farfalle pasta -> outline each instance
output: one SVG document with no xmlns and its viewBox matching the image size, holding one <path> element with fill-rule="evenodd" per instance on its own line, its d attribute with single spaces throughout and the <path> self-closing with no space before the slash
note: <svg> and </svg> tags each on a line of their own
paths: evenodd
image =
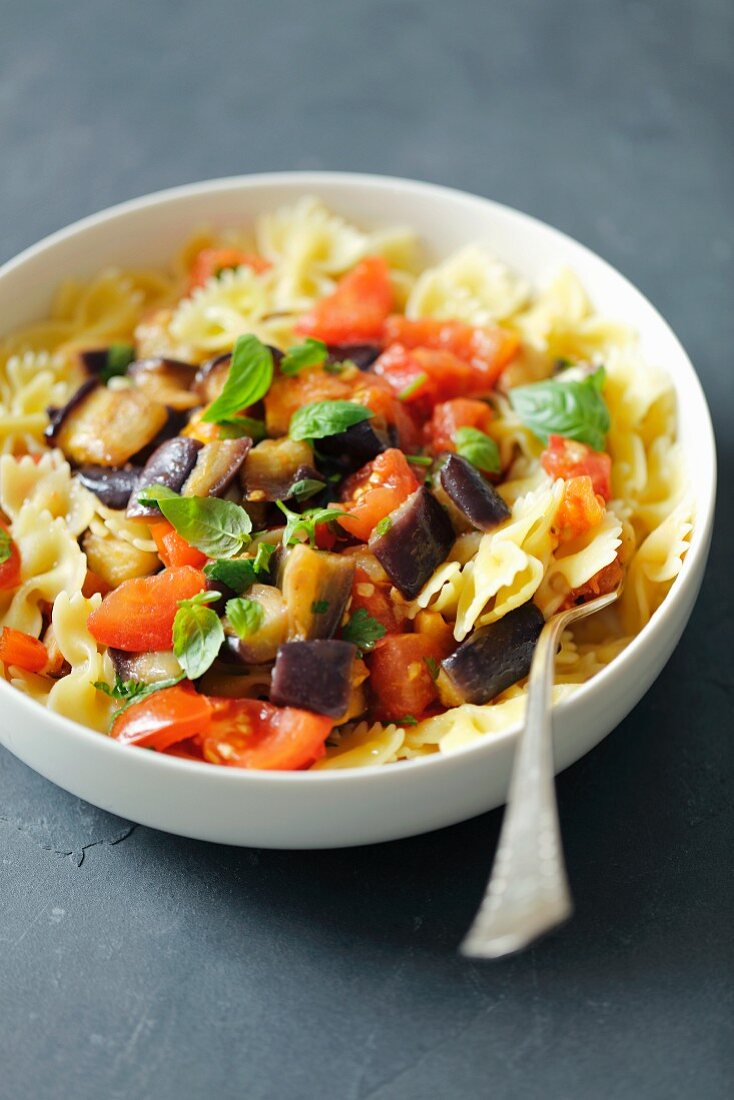
<svg viewBox="0 0 734 1100">
<path fill-rule="evenodd" d="M 523 721 L 531 648 L 551 614 L 623 585 L 618 604 L 564 632 L 556 662 L 555 701 L 563 700 L 615 658 L 655 614 L 682 567 L 695 519 L 676 433 L 675 396 L 664 366 L 646 364 L 630 326 L 600 317 L 573 271 L 555 271 L 539 289 L 476 241 L 426 267 L 420 240 L 407 226 L 358 226 L 307 194 L 245 226 L 197 230 L 165 271 L 106 269 L 87 282 L 70 279 L 57 292 L 49 317 L 9 333 L 0 343 L 0 669 L 11 684 L 51 710 L 123 743 L 221 766 L 274 769 L 381 767 L 478 743 Z"/>
</svg>

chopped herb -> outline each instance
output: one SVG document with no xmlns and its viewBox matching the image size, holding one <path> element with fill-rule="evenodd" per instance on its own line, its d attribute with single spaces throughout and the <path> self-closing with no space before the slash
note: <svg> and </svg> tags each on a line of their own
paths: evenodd
<svg viewBox="0 0 734 1100">
<path fill-rule="evenodd" d="M 603 451 L 610 424 L 609 413 L 602 394 L 605 377 L 604 367 L 599 367 L 594 373 L 582 380 L 560 378 L 517 387 L 509 391 L 510 404 L 521 420 L 542 442 L 547 444 L 550 434 L 556 434 L 587 444 L 597 451 Z"/>
<path fill-rule="evenodd" d="M 0 564 L 5 562 L 11 557 L 13 543 L 10 534 L 2 527 L 0 527 Z"/>
<path fill-rule="evenodd" d="M 260 543 L 255 558 L 218 559 L 208 563 L 204 567 L 204 572 L 206 576 L 225 585 L 240 595 L 249 589 L 252 585 L 268 575 L 270 566 L 270 559 L 275 551 L 276 547 L 269 543 Z"/>
<path fill-rule="evenodd" d="M 228 421 L 238 412 L 253 405 L 264 397 L 271 385 L 273 376 L 273 358 L 270 349 L 254 335 L 243 335 L 238 338 L 234 348 L 228 374 L 221 394 L 215 399 L 202 416 L 202 421 L 217 423 L 221 420 Z"/>
<path fill-rule="evenodd" d="M 178 607 L 173 626 L 173 651 L 187 677 L 192 680 L 197 679 L 206 672 L 216 658 L 224 640 L 224 632 L 222 624 L 216 612 L 205 604 L 220 599 L 219 592 L 204 591 L 187 600 L 179 601 Z"/>
<path fill-rule="evenodd" d="M 256 573 L 261 574 L 269 573 L 271 559 L 276 550 L 276 546 L 272 543 L 262 542 L 257 547 L 256 555 L 254 561 L 254 566 Z"/>
<path fill-rule="evenodd" d="M 312 602 L 311 607 L 312 614 L 324 614 L 329 608 L 329 600 L 317 600 Z"/>
<path fill-rule="evenodd" d="M 228 439 L 248 437 L 256 443 L 267 437 L 266 424 L 261 420 L 245 416 L 238 416 L 217 421 L 220 429 L 219 434 L 220 439 Z"/>
<path fill-rule="evenodd" d="M 377 523 L 374 529 L 374 534 L 379 537 L 384 535 L 392 528 L 392 518 L 388 515 Z"/>
<path fill-rule="evenodd" d="M 156 503 L 165 517 L 188 543 L 212 558 L 232 558 L 239 554 L 250 543 L 251 519 L 245 510 L 232 502 L 213 497 L 182 497 L 164 485 L 154 485 L 146 488 L 139 494 L 138 499 L 143 504 Z"/>
<path fill-rule="evenodd" d="M 415 454 L 405 454 L 405 457 L 409 463 L 420 466 L 424 466 L 429 467 L 433 461 L 432 457 Z"/>
<path fill-rule="evenodd" d="M 226 614 L 230 624 L 240 639 L 244 640 L 250 637 L 258 631 L 264 622 L 265 614 L 263 606 L 256 600 L 243 597 L 239 597 L 226 602 Z"/>
<path fill-rule="evenodd" d="M 428 379 L 428 375 L 422 372 L 418 375 L 400 391 L 398 393 L 399 400 L 404 401 L 408 400 L 417 393 Z"/>
<path fill-rule="evenodd" d="M 327 374 L 334 375 L 340 375 L 347 369 L 351 367 L 357 369 L 355 364 L 350 360 L 346 360 L 342 362 L 324 362 L 323 369 Z"/>
<path fill-rule="evenodd" d="M 304 343 L 291 347 L 280 363 L 280 374 L 287 376 L 294 376 L 302 370 L 322 363 L 329 353 L 325 344 L 319 340 L 311 338 L 307 338 Z"/>
<path fill-rule="evenodd" d="M 499 472 L 501 467 L 499 451 L 496 443 L 490 436 L 478 429 L 471 427 L 461 427 L 454 433 L 453 438 L 458 454 L 483 472 L 494 473 Z"/>
<path fill-rule="evenodd" d="M 112 377 L 125 375 L 129 366 L 135 359 L 135 349 L 133 345 L 121 342 L 111 344 L 107 350 L 106 362 L 100 373 L 100 377 L 103 382 L 109 381 Z"/>
<path fill-rule="evenodd" d="M 99 691 L 110 697 L 121 701 L 122 705 L 113 712 L 110 721 L 110 729 L 117 718 L 133 704 L 160 690 L 176 685 L 186 677 L 183 671 L 179 676 L 151 683 L 132 680 L 123 681 L 120 676 L 116 673 L 114 686 L 102 681 L 93 682 L 93 686 Z"/>
<path fill-rule="evenodd" d="M 299 501 L 306 500 L 322 491 L 326 487 L 325 482 L 310 478 L 305 478 L 294 483 L 291 487 L 289 495 Z"/>
<path fill-rule="evenodd" d="M 371 410 L 354 402 L 344 401 L 321 401 L 308 404 L 296 410 L 290 421 L 289 436 L 295 440 L 319 439 L 341 433 L 351 426 L 370 418 L 374 415 Z"/>
<path fill-rule="evenodd" d="M 400 726 L 414 726 L 418 724 L 418 720 L 412 715 L 405 715 L 396 723 Z"/>
<path fill-rule="evenodd" d="M 284 546 L 292 545 L 302 540 L 297 537 L 301 534 L 305 535 L 311 546 L 315 545 L 316 530 L 317 525 L 330 522 L 345 514 L 344 511 L 334 508 L 319 508 L 307 509 L 300 513 L 292 512 L 280 499 L 276 504 L 286 517 L 287 521 L 282 540 Z"/>
<path fill-rule="evenodd" d="M 429 656 L 429 657 L 424 658 L 425 663 L 429 673 L 434 682 L 438 679 L 440 668 L 438 661 L 433 657 Z"/>
<path fill-rule="evenodd" d="M 363 652 L 371 650 L 377 641 L 385 635 L 386 629 L 384 625 L 368 614 L 364 608 L 358 608 L 341 631 L 343 640 L 353 643 Z"/>
<path fill-rule="evenodd" d="M 560 372 L 572 368 L 576 365 L 574 361 L 565 357 L 558 357 L 555 361 L 554 365 L 556 370 Z"/>
</svg>

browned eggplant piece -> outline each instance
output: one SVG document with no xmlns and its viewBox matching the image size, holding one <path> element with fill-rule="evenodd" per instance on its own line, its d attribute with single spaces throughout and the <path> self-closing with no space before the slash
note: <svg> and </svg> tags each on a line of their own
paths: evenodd
<svg viewBox="0 0 734 1100">
<path fill-rule="evenodd" d="M 352 666 L 357 653 L 356 647 L 351 643 L 339 640 L 292 641 L 280 646 L 273 669 L 270 698 L 273 703 L 280 706 L 291 706 L 338 718 L 347 710 L 351 694 Z"/>
<path fill-rule="evenodd" d="M 355 569 L 354 560 L 339 554 L 312 549 L 303 543 L 287 549 L 280 566 L 279 581 L 288 611 L 288 640 L 322 639 L 331 637 L 339 626 L 352 589 Z"/>
<path fill-rule="evenodd" d="M 277 587 L 257 583 L 252 585 L 245 597 L 259 603 L 263 610 L 263 621 L 258 630 L 245 639 L 239 638 L 225 619 L 224 625 L 225 633 L 225 644 L 222 648 L 220 655 L 225 662 L 235 660 L 245 664 L 262 665 L 274 660 L 279 646 L 287 639 L 288 617 L 286 603 L 283 595 Z"/>
<path fill-rule="evenodd" d="M 308 478 L 323 480 L 312 464 L 313 456 L 310 445 L 304 441 L 297 441 L 285 437 L 278 439 L 265 439 L 250 449 L 242 469 L 241 478 L 247 501 L 260 502 L 284 500 L 290 497 L 293 485 Z"/>
<path fill-rule="evenodd" d="M 327 364 L 332 365 L 350 361 L 362 371 L 367 371 L 379 356 L 382 349 L 380 345 L 371 343 L 353 343 L 349 344 L 329 345 L 328 350 Z"/>
<path fill-rule="evenodd" d="M 51 439 L 75 465 L 98 465 L 112 467 L 120 467 L 141 450 L 154 438 L 168 420 L 165 406 L 152 401 L 131 387 L 112 389 L 100 386 L 92 380 L 92 388 L 80 397 L 79 390 L 52 420 L 47 438 Z"/>
<path fill-rule="evenodd" d="M 342 470 L 346 473 L 355 471 L 392 446 L 387 434 L 374 427 L 368 419 L 351 426 L 344 431 L 319 440 L 319 451 L 330 459 Z"/>
<path fill-rule="evenodd" d="M 88 465 L 80 467 L 77 471 L 77 477 L 86 488 L 93 493 L 108 507 L 114 509 L 124 509 L 127 505 L 132 491 L 136 484 L 141 472 L 139 467 L 108 468 L 110 467 Z"/>
<path fill-rule="evenodd" d="M 162 357 L 136 360 L 127 371 L 135 386 L 154 400 L 176 410 L 189 410 L 201 404 L 199 395 L 191 391 L 197 371 L 196 366 L 183 361 Z"/>
<path fill-rule="evenodd" d="M 483 531 L 490 531 L 510 517 L 510 510 L 504 500 L 473 464 L 463 457 L 456 454 L 450 454 L 441 468 L 438 478 L 437 498 L 441 501 L 442 490 L 448 500 L 450 510 L 456 509 L 471 526 Z"/>
<path fill-rule="evenodd" d="M 240 470 L 252 445 L 252 440 L 247 437 L 237 439 L 217 440 L 203 446 L 198 455 L 194 467 L 182 489 L 182 496 L 220 496 L 225 492 Z"/>
<path fill-rule="evenodd" d="M 80 364 L 87 372 L 91 376 L 98 376 L 107 368 L 109 347 L 87 348 L 78 352 L 78 359 Z"/>
<path fill-rule="evenodd" d="M 369 548 L 382 565 L 392 582 L 408 600 L 415 597 L 440 563 L 444 561 L 454 542 L 454 531 L 448 516 L 440 503 L 422 486 L 388 517 L 387 529 L 381 535 L 373 531 L 369 541 Z"/>
<path fill-rule="evenodd" d="M 181 674 L 181 666 L 172 651 L 162 651 L 138 654 L 111 648 L 108 651 L 117 674 L 123 681 L 130 680 L 146 683 L 155 683 L 177 677 Z"/>
<path fill-rule="evenodd" d="M 209 404 L 219 396 L 222 390 L 228 374 L 231 361 L 231 353 L 226 353 L 207 360 L 201 365 L 195 376 L 193 388 L 200 402 L 204 404 Z"/>
<path fill-rule="evenodd" d="M 160 568 L 160 560 L 155 552 L 139 549 L 131 543 L 119 538 L 101 536 L 89 530 L 82 537 L 82 549 L 86 555 L 89 569 L 114 589 L 125 580 L 152 575 Z"/>
<path fill-rule="evenodd" d="M 59 434 L 65 421 L 101 383 L 95 378 L 89 378 L 83 382 L 71 396 L 65 405 L 61 407 L 49 407 L 47 411 L 50 422 L 44 431 L 44 436 L 49 443 L 56 443 Z"/>
<path fill-rule="evenodd" d="M 156 505 L 141 504 L 137 497 L 143 489 L 155 484 L 163 485 L 179 493 L 195 466 L 198 454 L 202 447 L 201 442 L 192 438 L 178 436 L 163 443 L 154 451 L 141 472 L 137 483 L 132 492 L 127 511 L 128 518 L 137 518 L 159 516 L 161 512 Z"/>
<path fill-rule="evenodd" d="M 528 674 L 536 642 L 544 624 L 544 617 L 538 607 L 531 601 L 510 612 L 497 621 L 478 629 L 448 657 L 442 661 L 437 683 L 442 702 L 447 706 L 456 706 L 466 702 L 478 705 L 486 703 Z"/>
</svg>

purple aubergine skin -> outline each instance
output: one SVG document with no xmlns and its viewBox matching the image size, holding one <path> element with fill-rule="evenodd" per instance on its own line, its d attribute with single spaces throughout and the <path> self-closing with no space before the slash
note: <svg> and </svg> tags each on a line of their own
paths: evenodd
<svg viewBox="0 0 734 1100">
<path fill-rule="evenodd" d="M 382 453 L 390 447 L 391 443 L 387 435 L 374 428 L 367 418 L 341 432 L 318 441 L 319 451 L 330 458 L 345 473 L 353 472 Z"/>
<path fill-rule="evenodd" d="M 351 692 L 351 675 L 353 663 L 357 653 L 356 645 L 340 640 L 289 641 L 279 647 L 272 675 L 270 699 L 275 705 L 297 707 L 336 718 L 346 712 Z"/>
<path fill-rule="evenodd" d="M 328 345 L 328 354 L 326 363 L 330 365 L 339 364 L 350 360 L 360 371 L 367 371 L 383 351 L 380 345 L 371 343 L 353 343 L 347 344 Z"/>
<path fill-rule="evenodd" d="M 85 349 L 79 352 L 78 357 L 79 362 L 90 376 L 98 376 L 107 368 L 109 348 L 107 347 Z"/>
<path fill-rule="evenodd" d="M 79 468 L 76 472 L 81 483 L 108 507 L 117 510 L 121 510 L 127 507 L 131 493 L 138 481 L 141 471 L 139 467 L 112 468 L 92 465 L 87 465 Z"/>
<path fill-rule="evenodd" d="M 44 432 L 45 439 L 51 444 L 56 440 L 67 417 L 101 384 L 97 378 L 89 378 L 82 383 L 62 408 L 48 408 L 49 423 Z"/>
<path fill-rule="evenodd" d="M 426 488 L 422 486 L 389 516 L 390 526 L 383 535 L 371 534 L 369 548 L 384 568 L 392 582 L 407 599 L 413 599 L 418 593 L 437 567 L 445 560 L 454 542 L 455 537 L 452 525 L 446 512 Z"/>
<path fill-rule="evenodd" d="M 163 485 L 177 492 L 181 489 L 196 464 L 197 456 L 202 444 L 197 440 L 187 437 L 176 437 L 161 444 L 150 457 L 140 474 L 137 484 L 134 488 L 127 511 L 128 518 L 152 517 L 160 515 L 160 511 L 156 505 L 141 504 L 137 495 L 144 489 L 153 485 Z"/>
<path fill-rule="evenodd" d="M 504 615 L 500 620 L 478 629 L 447 658 L 442 661 L 442 671 L 439 678 L 439 690 L 441 686 L 441 677 L 445 675 L 450 682 L 450 693 L 458 700 L 477 705 L 485 704 L 519 680 L 528 675 L 536 642 L 544 624 L 544 618 L 538 607 L 531 601 Z"/>
<path fill-rule="evenodd" d="M 456 454 L 450 454 L 439 472 L 439 480 L 442 488 L 453 504 L 474 527 L 483 531 L 490 531 L 510 517 L 510 510 L 504 500 L 486 480 L 475 466 L 466 459 Z"/>
</svg>

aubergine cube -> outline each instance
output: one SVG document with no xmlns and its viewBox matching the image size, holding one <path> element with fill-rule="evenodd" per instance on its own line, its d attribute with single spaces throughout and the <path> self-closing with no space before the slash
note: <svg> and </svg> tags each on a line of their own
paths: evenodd
<svg viewBox="0 0 734 1100">
<path fill-rule="evenodd" d="M 128 369 L 128 376 L 136 386 L 154 400 L 176 410 L 189 410 L 200 404 L 199 396 L 190 390 L 197 372 L 197 367 L 187 362 L 165 357 L 154 357 L 135 361 Z"/>
<path fill-rule="evenodd" d="M 531 601 L 513 610 L 497 621 L 478 629 L 448 657 L 442 661 L 437 683 L 442 702 L 449 707 L 467 703 L 479 705 L 487 703 L 516 682 L 528 675 L 536 643 L 544 624 L 544 617 L 538 607 Z"/>
<path fill-rule="evenodd" d="M 381 353 L 382 349 L 380 345 L 373 343 L 347 343 L 343 344 L 328 345 L 328 356 L 326 362 L 329 366 L 349 361 L 353 363 L 359 370 L 364 371 L 368 370 Z"/>
<path fill-rule="evenodd" d="M 357 653 L 356 646 L 351 643 L 339 640 L 288 641 L 279 647 L 273 671 L 270 698 L 273 703 L 280 706 L 290 706 L 337 718 L 346 712 L 350 698 L 353 663 Z"/>
<path fill-rule="evenodd" d="M 49 418 L 49 423 L 44 432 L 44 436 L 49 443 L 56 443 L 58 437 L 65 422 L 72 413 L 85 399 L 89 394 L 100 386 L 99 380 L 95 378 L 89 378 L 83 382 L 71 396 L 65 405 L 61 407 L 49 407 L 47 411 Z"/>
<path fill-rule="evenodd" d="M 445 560 L 454 542 L 454 531 L 447 513 L 425 487 L 421 487 L 389 515 L 385 530 L 380 535 L 373 531 L 369 541 L 369 548 L 383 567 L 392 582 L 407 599 L 414 599 L 437 567 Z"/>
<path fill-rule="evenodd" d="M 113 389 L 99 385 L 95 380 L 88 380 L 72 397 L 63 410 L 53 413 L 45 436 L 61 449 L 69 461 L 75 465 L 98 465 L 110 467 L 120 467 L 153 441 L 167 422 L 166 407 L 150 400 L 132 387 Z"/>
<path fill-rule="evenodd" d="M 355 471 L 392 446 L 387 434 L 373 427 L 369 419 L 350 426 L 344 431 L 320 440 L 318 445 L 320 453 L 332 460 L 345 473 Z"/>
<path fill-rule="evenodd" d="M 504 500 L 473 464 L 459 454 L 450 454 L 441 469 L 439 475 L 439 483 L 448 500 L 473 527 L 483 531 L 490 531 L 510 517 L 510 510 Z"/>
<path fill-rule="evenodd" d="M 319 551 L 302 543 L 285 549 L 279 563 L 278 580 L 288 609 L 288 640 L 309 640 L 330 638 L 339 626 L 352 591 L 355 569 L 352 557 L 328 551 Z"/>
<path fill-rule="evenodd" d="M 126 508 L 133 489 L 136 485 L 141 471 L 138 467 L 111 468 L 100 466 L 89 465 L 81 467 L 77 470 L 77 477 L 81 483 L 109 508 L 120 510 Z"/>
<path fill-rule="evenodd" d="M 156 485 L 163 485 L 175 491 L 179 492 L 196 464 L 198 453 L 203 446 L 199 441 L 189 437 L 176 437 L 163 443 L 154 451 L 141 472 L 131 497 L 127 512 L 128 518 L 152 517 L 160 515 L 160 509 L 154 504 L 143 504 L 137 499 L 143 489 Z"/>
<path fill-rule="evenodd" d="M 248 436 L 236 439 L 215 440 L 204 446 L 198 454 L 195 466 L 183 487 L 183 496 L 220 496 L 225 492 L 240 470 L 252 445 L 252 441 Z"/>
</svg>

